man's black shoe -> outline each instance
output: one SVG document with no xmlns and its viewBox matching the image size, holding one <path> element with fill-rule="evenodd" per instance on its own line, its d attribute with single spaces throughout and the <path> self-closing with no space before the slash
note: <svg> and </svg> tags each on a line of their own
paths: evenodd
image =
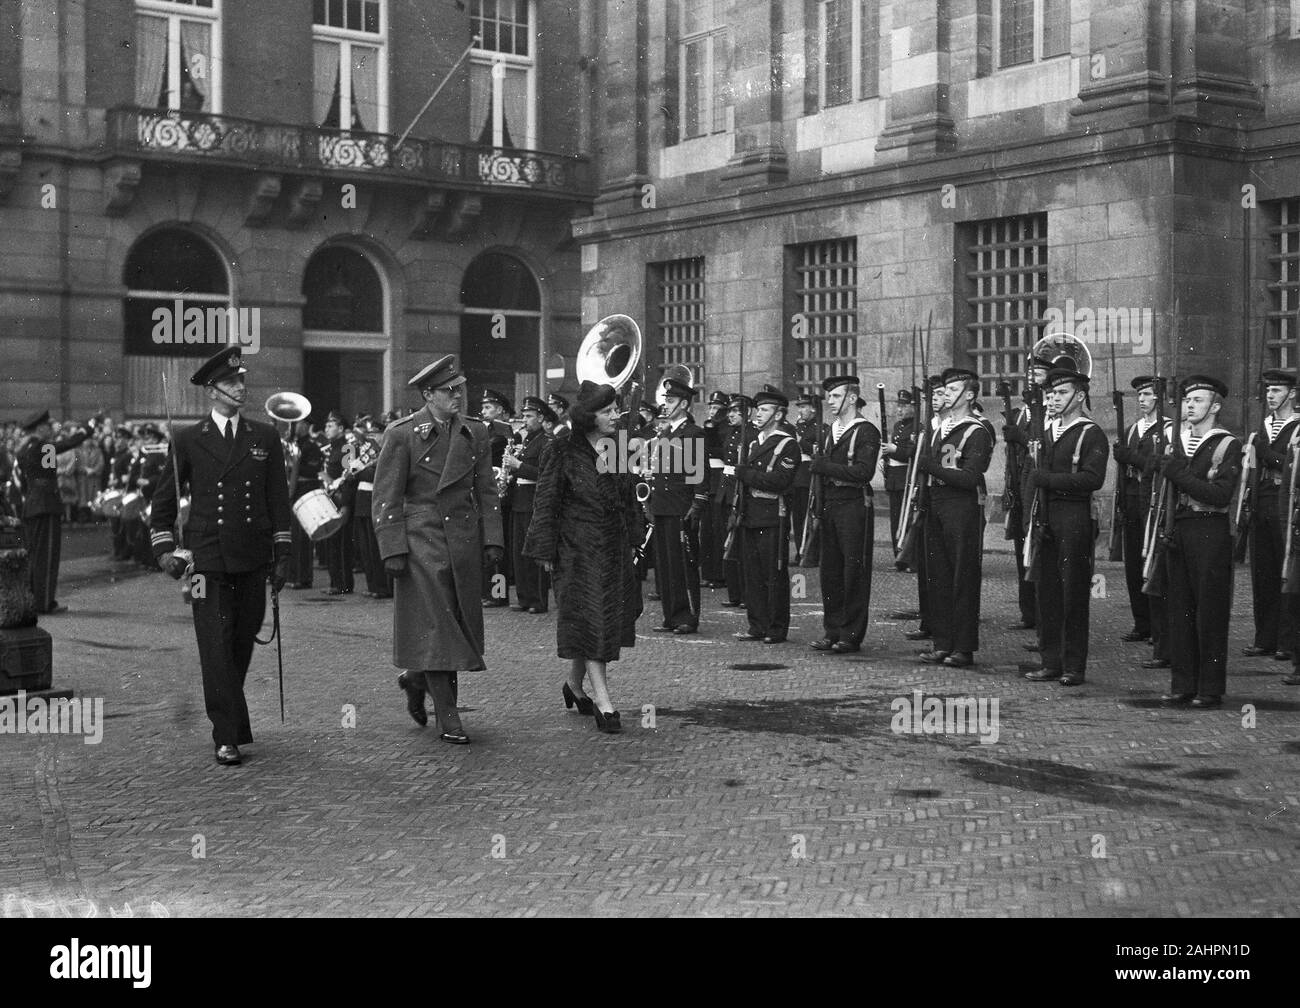
<svg viewBox="0 0 1300 1008">
<path fill-rule="evenodd" d="M 1293 658 L 1293 653 L 1290 651 L 1278 650 L 1273 656 L 1274 660 L 1281 661 L 1291 661 Z"/>
<path fill-rule="evenodd" d="M 946 651 L 934 650 L 936 651 L 924 652 L 918 655 L 918 661 L 927 664 L 942 664 L 951 652 Z"/>
<path fill-rule="evenodd" d="M 831 651 L 837 654 L 857 653 L 861 650 L 860 645 L 847 641 L 839 641 L 831 647 Z"/>
<path fill-rule="evenodd" d="M 902 610 L 893 612 L 887 615 L 888 620 L 901 621 L 909 621 L 921 619 L 921 614 L 913 610 Z"/>
<path fill-rule="evenodd" d="M 953 652 L 943 660 L 943 664 L 950 667 L 960 668 L 971 667 L 974 663 L 972 653 L 960 652 Z"/>
<path fill-rule="evenodd" d="M 733 638 L 739 641 L 743 641 L 747 642 L 754 641 L 760 641 L 764 639 L 764 635 L 760 634 L 755 634 L 747 632 L 738 632 L 733 634 Z"/>
<path fill-rule="evenodd" d="M 828 638 L 823 638 L 810 643 L 809 647 L 814 650 L 821 651 L 831 651 L 837 642 Z"/>
<path fill-rule="evenodd" d="M 657 633 L 674 633 L 676 628 L 673 626 L 657 626 L 652 628 L 652 632 Z"/>
<path fill-rule="evenodd" d="M 427 715 L 424 704 L 424 690 L 417 687 L 410 679 L 407 673 L 403 672 L 398 676 L 397 684 L 407 695 L 407 706 L 408 712 L 414 721 L 422 727 L 427 725 Z"/>
<path fill-rule="evenodd" d="M 914 641 L 930 639 L 932 635 L 927 631 L 921 630 L 915 630 L 913 631 L 909 631 L 904 634 L 905 639 Z"/>
<path fill-rule="evenodd" d="M 1222 706 L 1222 698 L 1215 696 L 1198 696 L 1191 699 L 1190 706 L 1196 709 L 1215 709 Z"/>
<path fill-rule="evenodd" d="M 1168 668 L 1172 665 L 1169 660 L 1152 658 L 1141 663 L 1141 668 L 1152 669 L 1161 669 Z"/>
<path fill-rule="evenodd" d="M 732 601 L 728 600 L 719 603 L 720 606 L 729 608 L 740 607 L 744 603 L 737 601 Z"/>
<path fill-rule="evenodd" d="M 1241 654 L 1247 657 L 1260 657 L 1270 655 L 1274 653 L 1274 649 L 1252 645 L 1242 649 Z"/>
<path fill-rule="evenodd" d="M 1031 652 L 1040 652 L 1042 647 L 1036 642 L 1023 644 L 1022 646 L 1025 650 Z"/>
<path fill-rule="evenodd" d="M 1061 677 L 1060 682 L 1062 686 L 1069 687 L 1081 685 L 1085 683 L 1085 676 L 1081 673 L 1067 673 Z"/>
<path fill-rule="evenodd" d="M 1190 703 L 1194 698 L 1194 694 L 1179 694 L 1170 693 L 1160 696 L 1160 703 L 1165 706 L 1180 706 Z"/>
<path fill-rule="evenodd" d="M 1005 629 L 1012 630 L 1032 630 L 1036 629 L 1036 624 L 1026 622 L 1021 620 L 1007 625 Z"/>
<path fill-rule="evenodd" d="M 686 635 L 698 633 L 698 627 L 686 624 L 677 625 L 673 630 L 673 632 L 678 635 Z"/>
<path fill-rule="evenodd" d="M 1125 643 L 1137 643 L 1149 640 L 1149 633 L 1143 633 L 1135 629 L 1121 635 L 1120 640 Z"/>
<path fill-rule="evenodd" d="M 778 644 L 786 642 L 786 637 L 782 636 L 777 637 L 773 636 L 768 636 L 763 638 L 762 642 L 765 644 Z"/>
<path fill-rule="evenodd" d="M 237 746 L 231 745 L 223 745 L 216 748 L 215 755 L 216 760 L 220 765 L 229 766 L 240 765 L 243 760 Z"/>
<path fill-rule="evenodd" d="M 1030 681 L 1037 682 L 1058 680 L 1062 678 L 1062 672 L 1058 670 L 1042 668 L 1037 670 L 1031 671 L 1024 674 L 1023 678 Z"/>
<path fill-rule="evenodd" d="M 1282 677 L 1280 681 L 1284 684 L 1289 685 L 1300 685 L 1300 671 L 1294 671 L 1292 674 Z"/>
</svg>

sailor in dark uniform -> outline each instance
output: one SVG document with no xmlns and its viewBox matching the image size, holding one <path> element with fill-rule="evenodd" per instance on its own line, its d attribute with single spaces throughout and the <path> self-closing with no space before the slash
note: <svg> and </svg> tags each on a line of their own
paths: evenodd
<svg viewBox="0 0 1300 1008">
<path fill-rule="evenodd" d="M 796 438 L 779 430 L 788 408 L 788 400 L 779 390 L 767 385 L 753 397 L 756 437 L 745 463 L 736 467 L 736 478 L 745 493 L 743 515 L 739 528 L 748 629 L 734 635 L 739 640 L 777 644 L 787 640 L 790 618 L 790 581 L 788 571 L 789 516 L 785 496 L 793 485 L 800 454 Z"/>
<path fill-rule="evenodd" d="M 1174 529 L 1166 551 L 1167 573 L 1166 600 L 1168 612 L 1172 664 L 1170 692 L 1161 698 L 1166 705 L 1207 709 L 1220 707 L 1226 687 L 1227 641 L 1232 591 L 1232 545 L 1229 514 L 1241 472 L 1241 444 L 1230 432 L 1217 426 L 1218 414 L 1227 395 L 1227 385 L 1214 377 L 1195 375 L 1183 382 L 1181 393 L 1183 421 L 1174 428 L 1181 443 L 1157 462 L 1174 491 Z"/>
<path fill-rule="evenodd" d="M 907 563 L 898 559 L 898 526 L 906 489 L 908 468 L 915 449 L 917 425 L 916 408 L 911 391 L 905 389 L 898 392 L 895 413 L 896 418 L 889 441 L 881 445 L 881 463 L 890 511 L 890 535 L 897 570 L 907 570 Z"/>
<path fill-rule="evenodd" d="M 926 565 L 926 521 L 924 512 L 919 516 L 913 551 L 913 562 L 918 582 L 918 603 L 916 612 L 901 611 L 890 614 L 890 618 L 902 620 L 919 619 L 920 623 L 917 629 L 903 633 L 905 638 L 912 641 L 929 640 L 933 637 L 929 616 L 930 606 Z M 926 376 L 923 394 L 930 395 L 930 416 L 928 437 L 932 442 L 934 433 L 938 430 L 947 397 L 941 375 Z M 928 442 L 919 434 L 915 450 L 921 451 Z M 928 490 L 929 477 L 922 472 L 920 478 Z M 918 416 L 918 429 L 921 420 Z"/>
<path fill-rule="evenodd" d="M 265 615 L 267 578 L 277 593 L 287 578 L 291 545 L 289 498 L 280 438 L 273 425 L 241 416 L 246 394 L 240 347 L 231 346 L 214 355 L 195 372 L 190 382 L 204 388 L 213 410 L 208 417 L 179 433 L 153 497 L 151 522 L 153 554 L 172 577 L 196 575 L 192 606 L 206 704 L 218 763 L 231 766 L 242 761 L 238 747 L 253 742 L 244 687 L 256 636 Z M 181 487 L 189 486 L 191 507 L 183 545 L 193 554 L 192 566 L 174 552 L 178 547 L 174 534 L 178 505 L 173 464 Z"/>
<path fill-rule="evenodd" d="M 144 501 L 150 502 L 170 454 L 168 444 L 163 441 L 161 429 L 150 423 L 146 423 L 139 428 L 143 443 L 129 474 L 130 490 L 141 494 Z M 148 528 L 137 518 L 132 520 L 131 539 L 133 546 L 133 557 L 140 564 L 153 570 L 159 569 L 153 555 Z"/>
<path fill-rule="evenodd" d="M 1262 376 L 1269 413 L 1262 421 L 1260 430 L 1251 435 L 1259 468 L 1251 531 L 1251 581 L 1254 616 L 1254 642 L 1241 653 L 1249 657 L 1269 655 L 1285 662 L 1292 659 L 1297 631 L 1295 605 L 1300 595 L 1281 595 L 1283 560 L 1290 531 L 1289 490 L 1283 479 L 1292 439 L 1300 426 L 1300 417 L 1296 411 L 1295 373 L 1290 371 L 1268 370 Z"/>
<path fill-rule="evenodd" d="M 48 411 L 43 410 L 26 417 L 21 424 L 23 436 L 16 451 L 15 468 L 23 493 L 22 517 L 24 538 L 29 557 L 31 580 L 37 614 L 63 613 L 68 607 L 58 604 L 56 597 L 60 561 L 63 507 L 58 485 L 57 456 L 76 447 L 90 435 L 89 425 L 80 426 L 54 441 L 53 428 Z"/>
<path fill-rule="evenodd" d="M 542 429 L 542 420 L 557 421 L 556 415 L 542 399 L 529 396 L 523 402 L 524 440 L 522 450 L 516 455 L 507 456 L 503 464 L 513 476 L 512 520 L 513 524 L 510 541 L 515 551 L 514 566 L 518 604 L 512 609 L 537 615 L 547 612 L 550 577 L 540 565 L 523 556 L 524 544 L 533 513 L 536 490 L 540 476 L 543 454 L 552 440 Z"/>
<path fill-rule="evenodd" d="M 505 493 L 499 497 L 503 531 L 506 537 L 505 551 L 496 563 L 485 562 L 482 582 L 484 607 L 509 607 L 509 588 L 512 570 L 510 534 L 512 525 L 510 516 L 512 487 L 508 485 Z M 514 430 L 507 421 L 513 413 L 512 403 L 502 394 L 492 389 L 485 389 L 482 396 L 479 418 L 488 428 L 494 473 L 500 474 L 507 448 L 514 444 Z"/>
<path fill-rule="evenodd" d="M 870 482 L 874 474 L 881 441 L 879 430 L 861 415 L 860 383 L 856 375 L 831 376 L 823 382 L 827 408 L 833 420 L 824 438 L 819 456 L 812 461 L 812 473 L 821 479 L 820 562 L 824 636 L 810 645 L 813 649 L 841 654 L 859 652 L 868 622 L 874 542 L 874 509 Z"/>
<path fill-rule="evenodd" d="M 349 594 L 355 589 L 353 538 L 350 533 L 352 496 L 345 484 L 345 478 L 348 474 L 347 466 L 351 459 L 351 447 L 347 435 L 350 425 L 346 417 L 337 411 L 328 415 L 324 430 L 327 446 L 324 450 L 324 469 L 326 488 L 343 516 L 342 529 L 324 540 L 330 587 L 324 591 L 329 595 Z"/>
<path fill-rule="evenodd" d="M 113 432 L 113 448 L 109 463 L 108 478 L 108 488 L 125 492 L 128 486 L 128 481 L 134 453 L 132 445 L 132 431 L 125 425 L 119 425 Z M 127 537 L 128 527 L 120 514 L 109 518 L 113 559 L 119 561 L 132 559 Z"/>
<path fill-rule="evenodd" d="M 312 437 L 308 420 L 302 420 L 296 425 L 294 442 L 297 456 L 291 468 L 291 504 L 313 490 L 321 490 L 321 475 L 324 462 L 324 457 L 320 447 Z M 292 558 L 289 587 L 295 589 L 307 589 L 312 587 L 314 576 L 314 559 L 312 543 L 300 522 L 295 519 L 292 523 Z"/>
<path fill-rule="evenodd" d="M 1122 524 L 1125 576 L 1133 622 L 1132 629 L 1120 637 L 1121 641 L 1128 643 L 1147 641 L 1152 635 L 1151 598 L 1143 592 L 1143 539 L 1149 509 L 1151 476 L 1147 470 L 1152 448 L 1150 435 L 1157 421 L 1154 378 L 1140 375 L 1131 382 L 1137 396 L 1138 416 L 1112 448 L 1117 465 L 1116 493 L 1120 500 L 1119 514 Z"/>
<path fill-rule="evenodd" d="M 655 564 L 660 583 L 663 624 L 653 631 L 689 634 L 697 632 L 700 618 L 699 529 L 703 512 L 708 503 L 707 486 L 704 472 L 688 473 L 689 467 L 708 464 L 704 433 L 690 416 L 689 405 L 697 390 L 672 379 L 664 379 L 663 413 L 666 429 L 656 454 L 655 469 L 649 503 L 654 526 Z"/>
<path fill-rule="evenodd" d="M 569 401 L 565 396 L 552 392 L 547 395 L 547 404 L 555 414 L 557 418 L 550 432 L 550 437 L 566 437 L 571 435 L 572 429 L 569 419 Z"/>
<path fill-rule="evenodd" d="M 925 561 L 928 609 L 924 614 L 933 637 L 933 650 L 920 656 L 923 662 L 964 668 L 972 665 L 979 645 L 978 630 L 982 576 L 982 510 L 979 503 L 982 480 L 991 460 L 992 444 L 987 428 L 973 415 L 972 404 L 979 391 L 979 378 L 969 370 L 951 367 L 942 373 L 943 403 L 939 426 L 932 434 L 930 451 L 919 460 L 920 469 L 929 479 L 925 534 Z"/>
<path fill-rule="evenodd" d="M 729 403 L 728 395 L 720 390 L 712 392 L 708 404 L 708 414 L 704 424 L 706 450 L 708 454 L 708 472 L 707 489 L 709 504 L 705 509 L 701 523 L 702 579 L 708 588 L 717 588 L 725 586 L 723 547 L 726 532 L 725 522 L 719 523 L 719 510 L 716 506 L 717 491 L 720 486 L 725 459 L 726 438 L 729 431 L 726 414 Z"/>
<path fill-rule="evenodd" d="M 344 532 L 352 535 L 355 554 L 359 558 L 366 580 L 366 597 L 379 600 L 388 599 L 393 596 L 392 576 L 385 570 L 373 524 L 372 509 L 374 480 L 381 447 L 382 433 L 370 416 L 359 417 L 353 428 L 353 460 L 350 473 L 345 482 L 352 514 L 350 529 Z"/>
<path fill-rule="evenodd" d="M 815 565 L 819 561 L 817 556 L 806 557 L 802 556 L 803 542 L 812 483 L 811 463 L 819 437 L 824 437 L 824 426 L 818 413 L 819 401 L 806 394 L 797 397 L 793 402 L 797 412 L 793 428 L 800 452 L 800 460 L 790 494 L 791 534 L 795 548 L 795 553 L 801 566 Z"/>
<path fill-rule="evenodd" d="M 1006 628 L 1016 630 L 1037 629 L 1039 625 L 1037 585 L 1028 580 L 1024 559 L 1031 500 L 1033 496 L 1033 461 L 1029 450 L 1031 441 L 1035 440 L 1030 429 L 1031 414 L 1027 398 L 1014 417 L 1007 418 L 1003 430 L 1004 439 L 1016 452 L 1020 476 L 1019 497 L 1022 504 L 1019 525 L 1012 530 L 1017 574 L 1017 591 L 1020 619 Z M 1041 390 L 1054 363 L 1053 359 L 1043 356 L 1030 360 L 1029 381 Z M 1040 644 L 1027 645 L 1032 650 L 1039 650 Z"/>
<path fill-rule="evenodd" d="M 1045 389 L 1047 413 L 1051 418 L 1043 455 L 1034 477 L 1044 531 L 1040 542 L 1038 596 L 1042 668 L 1025 674 L 1025 678 L 1034 681 L 1059 680 L 1063 686 L 1076 686 L 1085 682 L 1089 635 L 1089 610 L 1096 529 L 1093 520 L 1092 495 L 1104 485 L 1109 453 L 1106 438 L 1099 426 L 1082 412 L 1089 381 L 1087 375 L 1062 367 L 1048 372 Z"/>
<path fill-rule="evenodd" d="M 753 402 L 746 396 L 739 393 L 731 395 L 727 415 L 729 427 L 725 444 L 723 472 L 715 498 L 719 508 L 719 517 L 726 539 L 726 529 L 731 526 L 737 500 L 736 496 L 738 483 L 735 474 L 741 451 L 742 439 L 748 444 L 754 439 L 754 428 L 744 417 L 752 416 Z M 738 543 L 729 559 L 724 555 L 723 569 L 728 598 L 721 606 L 731 608 L 744 606 L 744 583 L 742 558 Z"/>
</svg>

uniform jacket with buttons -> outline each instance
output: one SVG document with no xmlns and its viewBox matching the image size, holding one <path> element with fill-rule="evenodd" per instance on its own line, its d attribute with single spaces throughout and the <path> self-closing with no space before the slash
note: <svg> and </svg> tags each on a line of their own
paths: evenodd
<svg viewBox="0 0 1300 1008">
<path fill-rule="evenodd" d="M 523 512 L 533 511 L 537 485 L 540 475 L 543 453 L 553 440 L 542 431 L 538 431 L 526 435 L 523 449 L 519 456 L 519 466 L 513 471 L 514 475 L 512 482 L 512 510 Z M 521 480 L 532 481 L 522 485 Z"/>
<path fill-rule="evenodd" d="M 288 555 L 291 541 L 290 510 L 281 440 L 273 425 L 240 416 L 234 447 L 229 449 L 221 431 L 210 417 L 182 431 L 175 439 L 174 459 L 182 488 L 188 487 L 191 501 L 184 546 L 193 551 L 195 571 L 247 573 Z M 173 458 L 169 456 L 152 497 L 151 538 L 155 558 L 176 549 L 174 530 L 177 512 L 176 483 L 172 472 Z"/>
<path fill-rule="evenodd" d="M 891 441 L 897 449 L 888 458 L 884 467 L 885 489 L 892 492 L 906 490 L 908 463 L 914 454 L 917 423 L 916 417 L 906 417 L 897 421 L 892 430 Z"/>
<path fill-rule="evenodd" d="M 688 414 L 677 429 L 661 438 L 654 454 L 656 470 L 651 481 L 650 513 L 657 516 L 684 516 L 694 503 L 706 504 L 708 499 L 707 466 L 707 451 L 703 431 Z M 696 467 L 691 478 L 700 477 L 700 482 L 688 483 L 686 470 L 687 452 L 691 466 Z"/>
<path fill-rule="evenodd" d="M 73 435 L 50 442 L 33 435 L 26 436 L 20 444 L 16 456 L 16 466 L 21 479 L 23 494 L 23 518 L 28 519 L 45 515 L 61 515 L 63 510 L 58 481 L 57 456 L 76 447 L 88 436 L 88 431 L 80 430 Z"/>
</svg>

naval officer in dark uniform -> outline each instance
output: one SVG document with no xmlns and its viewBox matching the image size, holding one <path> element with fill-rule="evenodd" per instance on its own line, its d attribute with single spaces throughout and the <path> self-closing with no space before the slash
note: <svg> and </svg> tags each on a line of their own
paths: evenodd
<svg viewBox="0 0 1300 1008">
<path fill-rule="evenodd" d="M 180 432 L 153 496 L 151 524 L 153 554 L 174 579 L 190 575 L 185 558 L 176 554 L 177 481 L 190 489 L 191 505 L 183 546 L 193 553 L 194 582 L 192 608 L 207 710 L 218 764 L 235 765 L 241 762 L 239 747 L 253 741 L 244 687 L 256 636 L 265 615 L 267 578 L 277 593 L 287 580 L 291 543 L 289 498 L 280 436 L 273 425 L 241 416 L 246 394 L 241 349 L 233 345 L 214 355 L 195 372 L 190 382 L 203 388 L 213 407 L 210 416 Z"/>
<path fill-rule="evenodd" d="M 654 632 L 672 632 L 683 635 L 697 632 L 700 618 L 699 530 L 704 509 L 708 503 L 706 475 L 704 471 L 687 473 L 691 466 L 708 466 L 704 432 L 690 416 L 689 405 L 697 390 L 675 380 L 667 379 L 663 381 L 664 394 L 663 417 L 667 426 L 657 453 L 649 503 L 654 524 L 655 564 L 661 585 L 663 622 Z"/>
<path fill-rule="evenodd" d="M 513 478 L 512 508 L 510 514 L 512 525 L 511 533 L 507 538 L 514 553 L 515 583 L 518 605 L 511 608 L 517 611 L 539 614 L 547 612 L 551 576 L 539 565 L 522 554 L 532 516 L 544 453 L 553 440 L 542 430 L 543 420 L 556 424 L 558 417 L 541 398 L 530 396 L 525 398 L 521 412 L 524 423 L 524 437 L 522 450 L 518 454 L 505 457 L 503 465 Z"/>
<path fill-rule="evenodd" d="M 76 447 L 89 436 L 89 425 L 79 428 L 69 435 L 53 440 L 53 428 L 48 411 L 40 411 L 26 418 L 21 425 L 23 435 L 16 452 L 15 469 L 21 481 L 23 497 L 22 514 L 24 537 L 30 560 L 31 582 L 37 614 L 63 613 L 68 607 L 57 603 L 56 596 L 61 549 L 62 502 L 59 491 L 56 461 L 58 454 Z"/>
</svg>

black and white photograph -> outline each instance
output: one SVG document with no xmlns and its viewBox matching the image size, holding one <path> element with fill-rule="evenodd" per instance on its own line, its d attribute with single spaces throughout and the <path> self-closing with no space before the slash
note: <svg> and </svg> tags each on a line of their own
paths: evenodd
<svg viewBox="0 0 1300 1008">
<path fill-rule="evenodd" d="M 1300 0 L 0 0 L 0 911 L 5 918 L 1010 918 L 1090 921 L 1086 968 L 1102 980 L 1229 984 L 1252 980 L 1250 940 L 1231 923 L 1300 913 Z M 46 979 L 149 981 L 149 962 L 56 931 L 31 969 Z"/>
</svg>

